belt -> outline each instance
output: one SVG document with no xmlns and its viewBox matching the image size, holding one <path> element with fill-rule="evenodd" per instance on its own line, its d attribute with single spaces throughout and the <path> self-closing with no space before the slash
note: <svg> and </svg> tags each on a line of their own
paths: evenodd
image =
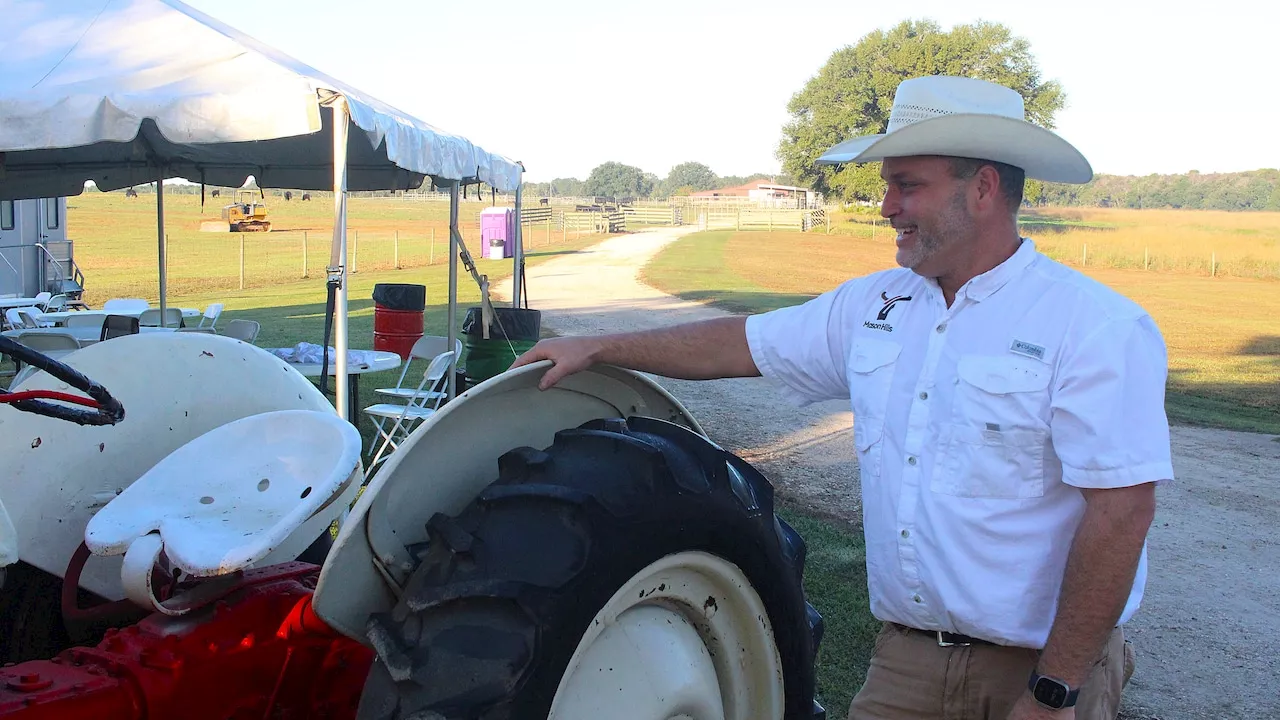
<svg viewBox="0 0 1280 720">
<path fill-rule="evenodd" d="M 940 647 L 983 645 L 994 646 L 998 644 L 982 639 L 960 634 L 941 631 L 924 630 L 894 623 L 896 627 L 908 632 L 923 634 L 935 639 Z"/>
</svg>

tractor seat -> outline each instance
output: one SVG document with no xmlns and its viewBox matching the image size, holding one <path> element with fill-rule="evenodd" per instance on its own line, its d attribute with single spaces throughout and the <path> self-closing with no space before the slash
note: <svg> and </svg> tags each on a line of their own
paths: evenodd
<svg viewBox="0 0 1280 720">
<path fill-rule="evenodd" d="M 355 427 L 331 412 L 288 409 L 249 416 L 215 428 L 172 452 L 102 508 L 87 524 L 85 545 L 96 555 L 126 555 L 123 574 L 126 593 L 132 600 L 156 602 L 150 592 L 151 569 L 162 549 L 170 565 L 198 578 L 235 574 L 264 558 L 335 498 L 344 494 L 360 471 L 361 439 Z"/>
</svg>

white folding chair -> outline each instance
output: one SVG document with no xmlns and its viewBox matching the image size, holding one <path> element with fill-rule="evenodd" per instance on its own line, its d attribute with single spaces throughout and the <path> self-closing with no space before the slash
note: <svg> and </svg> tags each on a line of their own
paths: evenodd
<svg viewBox="0 0 1280 720">
<path fill-rule="evenodd" d="M 63 324 L 67 329 L 76 328 L 91 328 L 100 332 L 105 321 L 105 316 L 96 313 L 90 314 L 85 314 L 76 313 L 68 315 Z"/>
<path fill-rule="evenodd" d="M 42 307 L 53 297 L 52 293 L 45 291 L 37 293 L 34 297 L 34 305 L 37 307 Z"/>
<path fill-rule="evenodd" d="M 27 327 L 23 318 L 18 312 L 18 308 L 10 308 L 5 311 L 5 317 L 6 323 L 9 329 L 21 329 Z"/>
<path fill-rule="evenodd" d="M 24 327 L 29 328 L 44 328 L 53 327 L 55 323 L 43 319 L 43 315 L 38 309 L 31 307 L 25 308 L 17 308 L 17 314 L 23 319 Z"/>
<path fill-rule="evenodd" d="M 33 332 L 20 333 L 15 339 L 18 343 L 57 359 L 69 353 L 80 349 L 80 344 L 73 335 L 67 333 Z"/>
<path fill-rule="evenodd" d="M 60 294 L 51 296 L 39 309 L 43 312 L 58 312 L 66 310 L 68 302 L 68 297 L 64 294 Z"/>
<path fill-rule="evenodd" d="M 139 323 L 142 326 L 155 327 L 160 327 L 162 322 L 161 311 L 157 308 L 150 308 L 139 314 Z M 177 328 L 183 325 L 182 309 L 174 307 L 166 307 L 163 317 L 163 326 Z"/>
<path fill-rule="evenodd" d="M 215 328 L 217 320 L 224 307 L 224 303 L 213 303 L 207 306 L 197 326 L 201 328 L 205 327 L 205 320 L 209 321 L 208 327 Z"/>
<path fill-rule="evenodd" d="M 223 334 L 225 336 L 234 338 L 250 344 L 253 344 L 260 331 L 260 324 L 256 321 L 241 319 L 234 319 L 229 322 Z"/>
<path fill-rule="evenodd" d="M 137 298 L 115 298 L 105 302 L 102 309 L 110 313 L 119 314 L 129 314 L 140 313 L 150 307 L 148 300 Z"/>
<path fill-rule="evenodd" d="M 364 412 L 371 417 L 379 437 L 374 441 L 379 444 L 366 471 L 366 477 L 371 477 L 374 469 L 389 453 L 394 451 L 409 435 L 415 426 L 435 413 L 444 397 L 442 384 L 455 355 L 451 351 L 438 354 L 428 366 L 414 393 L 405 404 L 386 403 L 376 404 L 365 408 Z M 393 420 L 390 428 L 385 427 L 386 423 Z"/>
<path fill-rule="evenodd" d="M 376 394 L 400 400 L 407 400 L 415 397 L 419 391 L 413 387 L 406 387 L 404 383 L 408 374 L 410 365 L 417 359 L 427 360 L 428 364 L 448 349 L 448 341 L 446 337 L 426 335 L 414 343 L 395 387 L 374 389 Z M 454 352 L 456 357 L 460 357 L 462 352 L 462 341 L 456 338 Z M 429 378 L 429 386 L 435 386 L 434 381 L 440 378 Z M 440 372 L 447 373 L 449 367 L 445 367 Z M 439 391 L 430 390 L 429 393 Z"/>
</svg>

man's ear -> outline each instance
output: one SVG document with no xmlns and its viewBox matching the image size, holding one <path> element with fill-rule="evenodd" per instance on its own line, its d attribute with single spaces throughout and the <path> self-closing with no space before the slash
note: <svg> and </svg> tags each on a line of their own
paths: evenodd
<svg viewBox="0 0 1280 720">
<path fill-rule="evenodd" d="M 976 209 L 979 213 L 988 214 L 995 210 L 1003 210 L 1005 202 L 1001 191 L 999 174 L 992 165 L 983 165 L 974 176 L 974 186 L 976 191 L 975 200 Z"/>
</svg>

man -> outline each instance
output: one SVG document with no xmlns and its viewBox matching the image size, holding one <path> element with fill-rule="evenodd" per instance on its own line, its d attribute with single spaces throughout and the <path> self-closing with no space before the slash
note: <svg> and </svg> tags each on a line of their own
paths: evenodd
<svg viewBox="0 0 1280 720">
<path fill-rule="evenodd" d="M 1125 677 L 1122 625 L 1137 610 L 1145 580 L 1145 537 L 1154 512 L 1154 485 L 1172 479 L 1167 419 L 1162 405 L 1167 366 L 1164 343 L 1151 318 L 1134 303 L 1042 255 L 1018 235 L 1016 216 L 1026 176 L 1057 182 L 1088 182 L 1093 172 L 1077 150 L 1054 134 L 1024 121 L 1022 97 L 1005 87 L 966 78 L 924 77 L 900 84 L 886 134 L 851 140 L 827 151 L 820 163 L 882 161 L 887 190 L 881 211 L 897 230 L 897 269 L 856 278 L 805 304 L 747 318 L 726 318 L 650 332 L 543 340 L 515 364 L 552 359 L 543 388 L 598 361 L 688 379 L 765 375 L 801 403 L 848 397 L 855 415 L 854 438 L 861 474 L 871 610 L 884 623 L 864 685 L 852 703 L 849 718 L 1115 718 Z"/>
</svg>

